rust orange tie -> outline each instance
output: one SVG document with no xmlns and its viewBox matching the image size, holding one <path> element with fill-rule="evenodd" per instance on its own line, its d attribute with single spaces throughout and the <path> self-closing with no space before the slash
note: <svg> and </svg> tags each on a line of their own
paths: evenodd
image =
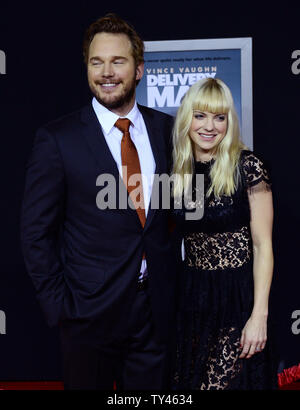
<svg viewBox="0 0 300 410">
<path fill-rule="evenodd" d="M 120 118 L 116 121 L 115 125 L 123 134 L 121 145 L 121 150 L 122 166 L 127 168 L 127 179 L 124 173 L 124 168 L 123 171 L 123 179 L 131 199 L 132 200 L 138 214 L 142 227 L 144 227 L 146 219 L 144 201 L 142 179 L 139 159 L 137 150 L 132 140 L 129 132 L 129 128 L 131 123 L 129 119 L 125 118 Z M 136 185 L 128 185 L 128 181 L 132 175 L 139 175 L 140 179 Z M 132 195 L 131 192 L 135 189 L 139 187 L 140 186 L 138 195 Z"/>
</svg>

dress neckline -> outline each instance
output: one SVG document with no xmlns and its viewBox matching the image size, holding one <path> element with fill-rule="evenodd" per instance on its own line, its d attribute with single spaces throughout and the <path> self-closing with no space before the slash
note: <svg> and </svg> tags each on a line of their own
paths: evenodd
<svg viewBox="0 0 300 410">
<path fill-rule="evenodd" d="M 194 162 L 204 164 L 211 163 L 213 160 L 213 158 L 209 159 L 211 160 L 202 161 L 204 160 L 197 160 Z"/>
<path fill-rule="evenodd" d="M 210 171 L 212 165 L 214 161 L 213 157 L 211 160 L 207 161 L 194 161 L 194 169 L 195 173 L 208 175 Z"/>
<path fill-rule="evenodd" d="M 202 166 L 210 165 L 214 163 L 213 162 L 216 160 L 214 158 L 210 158 L 212 159 L 204 161 L 202 160 L 194 160 L 195 165 Z"/>
</svg>

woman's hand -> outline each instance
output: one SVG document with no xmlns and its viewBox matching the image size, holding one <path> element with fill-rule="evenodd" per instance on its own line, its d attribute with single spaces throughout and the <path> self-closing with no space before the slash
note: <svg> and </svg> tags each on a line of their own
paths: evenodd
<svg viewBox="0 0 300 410">
<path fill-rule="evenodd" d="M 253 354 L 258 353 L 264 349 L 267 339 L 267 318 L 263 316 L 261 317 L 250 317 L 246 323 L 242 331 L 241 340 L 240 342 L 242 351 L 239 358 L 245 358 L 247 359 L 253 356 Z"/>
</svg>

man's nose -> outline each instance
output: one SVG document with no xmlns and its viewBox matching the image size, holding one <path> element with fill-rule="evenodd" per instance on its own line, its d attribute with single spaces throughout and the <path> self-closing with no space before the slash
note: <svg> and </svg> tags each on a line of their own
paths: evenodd
<svg viewBox="0 0 300 410">
<path fill-rule="evenodd" d="M 112 77 L 114 74 L 113 67 L 111 63 L 108 62 L 103 64 L 103 70 L 102 75 L 105 77 Z"/>
</svg>

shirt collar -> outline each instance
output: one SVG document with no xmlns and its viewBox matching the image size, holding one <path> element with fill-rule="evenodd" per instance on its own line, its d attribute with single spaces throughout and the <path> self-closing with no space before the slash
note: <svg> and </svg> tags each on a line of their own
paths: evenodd
<svg viewBox="0 0 300 410">
<path fill-rule="evenodd" d="M 97 99 L 93 96 L 92 104 L 93 108 L 102 127 L 106 134 L 109 134 L 114 126 L 115 122 L 121 117 L 109 110 L 97 101 Z M 131 111 L 124 117 L 129 119 L 134 127 L 139 131 L 142 132 L 142 128 L 140 119 L 141 115 L 139 110 L 135 101 L 134 105 Z"/>
</svg>

